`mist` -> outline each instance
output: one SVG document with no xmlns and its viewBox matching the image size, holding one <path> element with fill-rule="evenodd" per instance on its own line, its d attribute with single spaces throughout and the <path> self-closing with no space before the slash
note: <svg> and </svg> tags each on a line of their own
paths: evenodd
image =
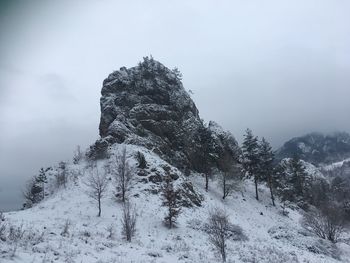
<svg viewBox="0 0 350 263">
<path fill-rule="evenodd" d="M 186 89 L 193 91 L 193 98 L 204 121 L 215 120 L 232 133 L 241 142 L 244 131 L 249 126 L 257 136 L 267 138 L 275 148 L 290 138 L 314 131 L 326 132 L 341 131 L 350 131 L 349 113 L 350 79 L 350 31 L 349 2 L 340 0 L 282 1 L 178 1 L 174 2 L 156 1 L 89 1 L 3 1 L 0 5 L 0 128 L 0 210 L 19 209 L 21 201 L 20 192 L 27 179 L 37 173 L 40 168 L 56 164 L 62 160 L 70 160 L 76 144 L 86 148 L 98 138 L 99 110 L 99 99 L 102 82 L 112 71 L 124 66 L 128 67 L 135 66 L 144 56 L 151 55 L 169 68 L 178 67 L 183 75 L 183 83 Z"/>
</svg>

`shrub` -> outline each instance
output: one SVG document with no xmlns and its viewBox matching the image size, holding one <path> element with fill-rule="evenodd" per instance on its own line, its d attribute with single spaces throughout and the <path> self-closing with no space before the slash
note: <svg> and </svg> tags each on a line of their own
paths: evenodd
<svg viewBox="0 0 350 263">
<path fill-rule="evenodd" d="M 312 210 L 309 212 L 304 214 L 302 221 L 303 226 L 311 231 L 319 237 L 323 239 L 327 239 L 334 243 L 336 243 L 344 231 L 344 218 L 341 209 L 334 205 L 327 204 L 322 209 L 318 210 Z"/>
<path fill-rule="evenodd" d="M 144 154 L 138 151 L 136 154 L 136 158 L 138 162 L 138 168 L 143 169 L 145 169 L 147 166 L 147 162 L 145 158 Z"/>
</svg>

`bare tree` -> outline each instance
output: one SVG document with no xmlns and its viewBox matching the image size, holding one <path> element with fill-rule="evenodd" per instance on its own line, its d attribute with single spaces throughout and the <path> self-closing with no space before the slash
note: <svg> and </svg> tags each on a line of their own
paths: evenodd
<svg viewBox="0 0 350 263">
<path fill-rule="evenodd" d="M 96 167 L 92 169 L 87 181 L 85 184 L 89 187 L 87 194 L 88 194 L 90 198 L 94 199 L 98 204 L 98 217 L 102 216 L 101 215 L 101 200 L 104 196 L 106 192 L 108 185 L 108 179 L 106 175 L 107 174 L 100 174 L 97 167 Z"/>
<path fill-rule="evenodd" d="M 135 235 L 136 231 L 136 223 L 137 217 L 136 208 L 131 205 L 130 201 L 126 201 L 123 205 L 123 215 L 121 220 L 122 224 L 122 234 L 128 242 L 131 242 L 133 236 Z"/>
<path fill-rule="evenodd" d="M 116 157 L 116 164 L 115 179 L 117 194 L 117 196 L 120 196 L 123 203 L 126 201 L 127 197 L 127 193 L 129 190 L 132 177 L 133 173 L 126 156 L 126 148 L 124 147 L 121 154 Z"/>
<path fill-rule="evenodd" d="M 8 236 L 8 241 L 12 246 L 11 256 L 12 258 L 15 256 L 19 245 L 24 236 L 25 232 L 24 228 L 23 230 L 23 225 L 22 223 L 19 227 L 11 226 L 10 225 Z"/>
<path fill-rule="evenodd" d="M 61 161 L 59 164 L 59 171 L 57 175 L 56 176 L 56 183 L 58 188 L 62 186 L 65 188 L 66 188 L 67 183 L 67 179 L 68 175 L 67 166 L 66 162 Z"/>
<path fill-rule="evenodd" d="M 63 227 L 61 234 L 61 236 L 62 236 L 68 237 L 69 235 L 69 231 L 71 230 L 69 230 L 72 224 L 70 220 L 68 219 L 66 219 L 64 224 Z"/>
<path fill-rule="evenodd" d="M 327 239 L 334 243 L 336 243 L 341 235 L 344 231 L 344 218 L 341 209 L 336 207 L 336 205 L 332 205 L 326 204 L 322 209 L 318 210 L 314 210 L 309 212 L 305 214 L 302 220 L 302 223 L 305 228 L 309 229 L 322 239 Z"/>
<path fill-rule="evenodd" d="M 82 151 L 81 152 L 81 148 L 80 145 L 77 145 L 75 151 L 74 150 L 73 162 L 74 164 L 78 164 L 84 157 L 84 155 Z"/>
<path fill-rule="evenodd" d="M 229 229 L 230 225 L 228 218 L 228 214 L 222 209 L 218 208 L 215 208 L 211 211 L 210 212 L 207 227 L 207 232 L 209 236 L 209 240 L 210 242 L 213 246 L 220 254 L 223 262 L 226 262 L 227 255 L 226 251 L 227 245 L 227 241 L 229 237 L 230 233 Z"/>
<path fill-rule="evenodd" d="M 232 193 L 232 191 L 236 190 L 240 190 L 243 177 L 242 176 L 241 169 L 237 162 L 236 162 L 228 152 L 225 152 L 219 161 L 219 166 L 221 171 L 221 175 L 220 182 L 223 194 L 223 199 L 224 199 Z"/>
<path fill-rule="evenodd" d="M 180 197 L 179 196 L 179 190 L 175 190 L 170 175 L 165 178 L 164 186 L 162 188 L 162 196 L 163 200 L 162 205 L 166 207 L 167 209 L 167 213 L 164 219 L 167 224 L 169 228 L 172 228 L 176 222 L 177 217 L 178 217 L 181 212 L 181 207 L 179 201 Z"/>
</svg>

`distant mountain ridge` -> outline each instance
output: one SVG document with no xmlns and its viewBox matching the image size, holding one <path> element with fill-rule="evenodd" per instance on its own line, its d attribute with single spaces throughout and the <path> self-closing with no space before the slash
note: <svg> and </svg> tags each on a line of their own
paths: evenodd
<svg viewBox="0 0 350 263">
<path fill-rule="evenodd" d="M 326 164 L 337 162 L 341 161 L 350 157 L 350 134 L 343 132 L 336 132 L 328 134 L 324 134 L 316 132 L 312 132 L 303 136 L 293 138 L 285 143 L 279 150 L 278 148 L 276 155 L 279 160 L 297 155 L 302 159 L 315 165 Z"/>
</svg>

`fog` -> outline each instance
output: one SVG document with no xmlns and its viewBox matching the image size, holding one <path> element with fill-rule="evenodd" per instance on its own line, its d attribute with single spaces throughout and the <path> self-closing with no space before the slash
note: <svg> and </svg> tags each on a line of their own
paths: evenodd
<svg viewBox="0 0 350 263">
<path fill-rule="evenodd" d="M 350 77 L 350 29 L 349 2 L 340 0 L 254 1 L 114 1 L 110 0 L 60 1 L 1 1 L 0 14 L 0 210 L 19 208 L 20 202 L 20 190 L 27 179 L 38 171 L 40 167 L 52 165 L 61 160 L 69 160 L 76 145 L 81 145 L 85 148 L 98 138 L 99 108 L 99 98 L 103 79 L 111 72 L 123 66 L 132 67 L 145 56 L 152 54 L 154 58 L 171 68 L 178 67 L 183 74 L 183 82 L 186 89 L 193 91 L 193 97 L 203 119 L 218 121 L 225 129 L 230 130 L 240 142 L 244 131 L 249 126 L 258 137 L 264 136 L 276 147 L 292 137 L 313 131 L 328 132 L 337 131 L 350 131 L 349 113 Z"/>
</svg>

